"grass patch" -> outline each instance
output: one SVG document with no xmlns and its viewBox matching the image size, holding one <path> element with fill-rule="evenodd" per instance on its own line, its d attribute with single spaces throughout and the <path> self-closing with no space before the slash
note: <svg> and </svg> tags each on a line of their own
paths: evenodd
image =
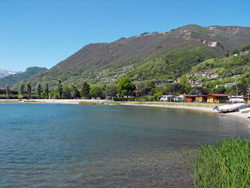
<svg viewBox="0 0 250 188">
<path fill-rule="evenodd" d="M 95 101 L 82 101 L 78 103 L 81 105 L 121 105 L 120 102 L 109 102 Z"/>
<path fill-rule="evenodd" d="M 213 145 L 209 145 L 202 147 L 199 156 L 194 160 L 193 164 L 194 182 L 196 187 L 205 187 L 209 188 L 216 187 L 250 187 L 250 142 L 244 138 L 239 137 L 235 139 L 227 139 L 223 141 L 218 142 Z"/>
<path fill-rule="evenodd" d="M 214 108 L 216 106 L 226 105 L 221 103 L 220 104 L 204 103 L 187 103 L 181 102 L 183 103 L 177 102 L 155 102 L 147 101 L 145 102 L 126 102 L 126 104 L 129 104 L 134 105 L 132 104 L 141 105 L 139 104 L 144 105 L 153 105 L 170 106 L 182 106 L 193 107 L 197 107 Z"/>
</svg>

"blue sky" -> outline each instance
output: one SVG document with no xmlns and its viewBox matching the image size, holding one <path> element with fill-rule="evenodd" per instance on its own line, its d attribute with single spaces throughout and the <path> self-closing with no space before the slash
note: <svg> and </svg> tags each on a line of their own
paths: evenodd
<svg viewBox="0 0 250 188">
<path fill-rule="evenodd" d="M 195 24 L 203 26 L 217 25 L 228 26 L 243 26 L 250 27 L 250 0 L 177 0 L 173 1 L 163 0 L 0 0 L 0 69 L 16 71 L 23 71 L 28 67 L 37 66 L 50 68 L 74 53 L 84 46 L 90 43 L 107 42 L 114 41 L 122 37 L 128 37 L 138 35 L 145 32 L 165 32 L 175 28 L 190 24 Z"/>
</svg>

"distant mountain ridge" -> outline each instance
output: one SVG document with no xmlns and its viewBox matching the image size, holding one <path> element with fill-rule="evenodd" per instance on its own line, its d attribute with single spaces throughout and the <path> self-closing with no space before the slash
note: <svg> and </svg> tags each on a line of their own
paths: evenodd
<svg viewBox="0 0 250 188">
<path fill-rule="evenodd" d="M 1 78 L 11 75 L 19 73 L 22 73 L 20 72 L 11 71 L 0 69 L 0 78 Z"/>
<path fill-rule="evenodd" d="M 87 81 L 92 84 L 97 83 L 107 84 L 118 80 L 121 76 L 128 75 L 136 82 L 143 81 L 145 80 L 141 80 L 140 71 L 146 68 L 150 71 L 150 66 L 156 66 L 154 62 L 158 62 L 156 71 L 167 69 L 166 63 L 169 57 L 173 61 L 174 61 L 170 53 L 181 52 L 190 52 L 199 56 L 199 52 L 203 53 L 199 60 L 189 65 L 185 65 L 186 68 L 173 75 L 176 77 L 183 73 L 190 71 L 192 66 L 208 58 L 228 55 L 231 51 L 244 45 L 250 43 L 250 27 L 228 26 L 219 26 L 201 27 L 197 25 L 188 25 L 186 26 L 171 30 L 170 32 L 160 33 L 155 32 L 151 33 L 144 33 L 138 36 L 134 36 L 129 38 L 120 38 L 120 39 L 110 43 L 100 43 L 87 45 L 71 56 L 59 63 L 49 70 L 45 72 L 40 73 L 26 80 L 34 86 L 38 82 L 44 83 L 48 81 L 53 88 L 56 84 L 56 82 L 59 78 L 63 84 L 73 84 L 80 86 L 83 81 Z M 172 76 L 168 71 L 159 73 L 160 79 L 166 79 Z M 156 76 L 151 76 L 147 79 L 156 79 Z M 133 74 L 129 74 L 132 70 Z M 181 67 L 181 62 L 178 63 Z M 194 58 L 193 56 L 189 58 Z"/>
<path fill-rule="evenodd" d="M 19 82 L 23 80 L 31 77 L 36 74 L 40 72 L 43 72 L 48 70 L 47 68 L 35 67 L 30 67 L 28 68 L 27 68 L 25 72 L 20 73 L 16 74 L 12 74 L 7 76 L 0 79 L 0 87 L 5 87 L 7 83 L 8 84 L 10 85 L 10 86 Z"/>
</svg>

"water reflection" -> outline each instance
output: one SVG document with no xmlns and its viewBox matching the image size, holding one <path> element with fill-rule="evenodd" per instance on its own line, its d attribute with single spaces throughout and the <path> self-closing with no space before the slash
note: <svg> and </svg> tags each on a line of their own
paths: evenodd
<svg viewBox="0 0 250 188">
<path fill-rule="evenodd" d="M 0 115 L 0 182 L 3 187 L 29 187 L 33 185 L 44 187 L 75 187 L 79 186 L 94 187 L 98 186 L 109 187 L 114 187 L 134 185 L 139 181 L 138 186 L 142 186 L 143 180 L 149 186 L 153 186 L 153 182 L 166 185 L 166 174 L 178 166 L 183 154 L 172 156 L 172 152 L 186 150 L 190 148 L 196 148 L 203 144 L 211 143 L 227 137 L 244 136 L 249 137 L 249 127 L 243 123 L 229 117 L 201 112 L 196 112 L 188 110 L 123 106 L 91 106 L 69 105 L 23 104 L 1 104 L 2 113 Z"/>
</svg>

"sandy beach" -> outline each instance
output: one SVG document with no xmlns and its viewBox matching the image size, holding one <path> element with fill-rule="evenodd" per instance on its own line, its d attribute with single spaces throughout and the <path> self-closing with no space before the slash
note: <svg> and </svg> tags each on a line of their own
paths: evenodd
<svg viewBox="0 0 250 188">
<path fill-rule="evenodd" d="M 38 104 L 36 103 L 43 104 L 79 104 L 80 102 L 86 104 L 86 105 L 90 104 L 101 105 L 118 105 L 116 104 L 123 105 L 140 106 L 155 107 L 166 108 L 185 109 L 190 110 L 201 111 L 211 113 L 215 113 L 222 116 L 228 116 L 236 118 L 249 124 L 249 129 L 250 127 L 250 118 L 247 117 L 248 113 L 233 112 L 227 113 L 218 113 L 218 111 L 217 110 L 213 110 L 214 106 L 218 105 L 222 105 L 220 104 L 194 103 L 181 103 L 159 102 L 116 102 L 109 100 L 99 100 L 87 99 L 89 100 L 83 99 L 35 99 L 25 100 L 27 99 L 20 100 L 14 99 L 6 100 L 0 99 L 0 103 L 27 103 L 31 104 L 33 103 Z"/>
</svg>

